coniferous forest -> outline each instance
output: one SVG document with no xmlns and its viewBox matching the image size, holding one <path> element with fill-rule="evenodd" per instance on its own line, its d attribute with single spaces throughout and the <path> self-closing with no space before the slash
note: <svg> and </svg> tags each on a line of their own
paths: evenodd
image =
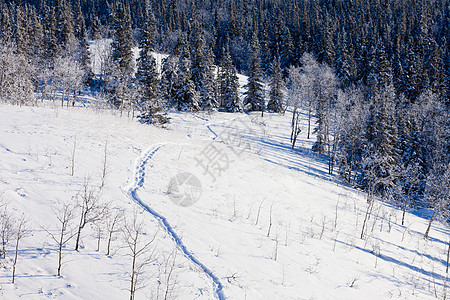
<svg viewBox="0 0 450 300">
<path fill-rule="evenodd" d="M 74 105 L 80 92 L 103 98 L 108 105 L 145 123 L 161 124 L 169 121 L 165 114 L 170 108 L 190 112 L 221 110 L 236 113 L 255 111 L 292 114 L 292 131 L 290 139 L 294 150 L 301 118 L 308 117 L 307 135 L 316 138 L 313 150 L 324 155 L 328 161 L 330 174 L 338 174 L 342 181 L 368 192 L 369 199 L 376 196 L 390 200 L 404 208 L 430 206 L 437 215 L 445 212 L 450 199 L 450 0 L 298 0 L 227 0 L 223 1 L 205 0 L 122 0 L 36 0 L 24 1 L 0 0 L 0 101 L 20 105 L 38 105 L 41 101 L 56 100 L 67 106 Z M 91 63 L 91 41 L 106 41 L 99 74 L 94 74 Z M 249 77 L 242 97 L 238 92 L 238 72 Z M 154 53 L 167 54 L 160 67 L 157 63 Z M 139 49 L 138 58 L 134 59 L 134 49 Z"/>
</svg>

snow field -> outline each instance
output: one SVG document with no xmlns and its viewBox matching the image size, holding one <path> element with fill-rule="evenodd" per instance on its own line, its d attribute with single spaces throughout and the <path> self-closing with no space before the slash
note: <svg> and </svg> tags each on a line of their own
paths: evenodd
<svg viewBox="0 0 450 300">
<path fill-rule="evenodd" d="M 11 284 L 11 248 L 0 272 L 1 295 L 6 299 L 122 299 L 129 296 L 129 275 L 131 260 L 119 232 L 113 242 L 113 255 L 106 257 L 106 243 L 104 238 L 98 253 L 94 227 L 82 229 L 82 247 L 78 253 L 74 251 L 74 239 L 64 249 L 62 277 L 56 277 L 57 249 L 45 230 L 57 230 L 58 223 L 53 212 L 64 203 L 74 201 L 87 176 L 94 187 L 100 186 L 104 148 L 107 140 L 108 173 L 101 199 L 116 209 L 124 209 L 129 220 L 136 210 L 145 225 L 146 238 L 155 235 L 155 256 L 161 261 L 169 261 L 176 254 L 173 281 L 169 284 L 174 299 L 213 299 L 217 297 L 215 284 L 202 268 L 178 249 L 171 236 L 151 213 L 142 209 L 127 192 L 132 188 L 143 203 L 165 219 L 191 255 L 209 270 L 223 284 L 223 294 L 226 299 L 428 299 L 443 296 L 448 230 L 437 222 L 433 227 L 429 241 L 422 238 L 428 220 L 412 214 L 407 214 L 405 226 L 401 226 L 401 210 L 378 201 L 368 222 L 364 240 L 359 238 L 367 205 L 364 194 L 337 183 L 336 178 L 328 175 L 325 158 L 308 151 L 314 140 L 307 140 L 303 130 L 296 150 L 291 150 L 289 145 L 290 117 L 267 114 L 263 119 L 257 114 L 197 114 L 171 113 L 172 122 L 167 129 L 141 125 L 125 117 L 78 108 L 62 109 L 2 105 L 0 111 L 0 196 L 15 214 L 26 213 L 33 228 L 33 236 L 24 238 L 21 244 L 15 285 Z M 169 179 L 181 172 L 189 172 L 197 176 L 202 184 L 202 196 L 193 206 L 183 207 L 175 205 L 167 194 Z M 137 299 L 154 298 L 165 289 L 164 264 L 156 261 L 146 267 L 143 277 L 146 287 L 137 291 Z M 211 145 L 227 156 L 229 164 L 213 179 L 199 164 Z M 229 132 L 239 137 L 237 146 L 232 147 L 226 142 Z M 71 158 L 75 140 L 75 173 L 71 176 Z M 156 144 L 159 149 L 143 161 Z M 135 171 L 143 166 L 141 174 Z M 77 217 L 71 226 L 77 226 Z"/>
</svg>

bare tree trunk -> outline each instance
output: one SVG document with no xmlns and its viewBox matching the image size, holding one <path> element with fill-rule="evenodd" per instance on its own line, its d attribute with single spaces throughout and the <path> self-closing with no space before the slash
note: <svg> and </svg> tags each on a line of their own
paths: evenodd
<svg viewBox="0 0 450 300">
<path fill-rule="evenodd" d="M 81 234 L 81 231 L 84 226 L 83 221 L 84 217 L 81 217 L 80 224 L 78 227 L 76 242 L 75 250 L 78 251 L 79 251 L 79 242 Z"/>
<path fill-rule="evenodd" d="M 58 260 L 58 264 L 57 275 L 60 276 L 61 276 L 62 258 L 62 250 L 64 238 L 64 227 L 61 228 L 59 244 Z"/>
<path fill-rule="evenodd" d="M 70 96 L 70 86 L 69 86 L 66 91 L 67 97 L 67 105 L 66 103 L 67 107 L 68 108 L 69 108 Z"/>
<path fill-rule="evenodd" d="M 62 91 L 62 95 L 61 99 L 62 103 L 62 107 L 64 107 L 64 102 L 65 94 L 65 90 L 63 87 Z"/>
<path fill-rule="evenodd" d="M 424 239 L 428 239 L 429 233 L 433 222 L 437 216 L 439 211 L 440 210 L 439 205 L 436 205 L 433 211 L 433 213 L 429 221 L 426 231 L 424 235 Z"/>
<path fill-rule="evenodd" d="M 168 300 L 169 293 L 170 289 L 170 282 L 172 274 L 174 269 L 176 256 L 175 256 L 172 263 L 170 268 L 169 271 L 167 278 L 166 287 L 165 293 L 164 300 Z"/>
<path fill-rule="evenodd" d="M 130 223 L 125 222 L 124 229 L 124 237 L 127 245 L 130 251 L 130 255 L 132 258 L 132 263 L 130 283 L 130 300 L 135 300 L 135 293 L 138 288 L 138 276 L 144 272 L 144 267 L 153 261 L 152 257 L 153 253 L 148 257 L 146 257 L 150 251 L 152 247 L 151 246 L 157 235 L 157 231 L 152 239 L 147 242 L 143 243 L 140 241 L 142 236 L 144 236 L 144 225 L 143 220 L 139 221 L 137 213 L 136 211 L 130 225 Z"/>
<path fill-rule="evenodd" d="M 295 118 L 297 110 L 297 105 L 296 105 L 293 111 L 293 113 L 291 123 L 291 127 L 292 129 L 290 139 L 291 143 L 293 142 L 294 132 Z"/>
<path fill-rule="evenodd" d="M 15 255 L 13 264 L 12 281 L 13 285 L 15 282 L 16 262 L 17 264 L 18 255 L 19 241 L 20 239 L 18 235 L 16 242 L 15 253 Z M 19 229 L 20 231 L 20 226 Z"/>
<path fill-rule="evenodd" d="M 110 253 L 110 249 L 112 238 L 113 231 L 110 231 L 109 234 L 109 236 L 107 244 L 107 254 L 109 257 Z"/>
<path fill-rule="evenodd" d="M 30 234 L 30 230 L 26 228 L 27 226 L 27 222 L 24 215 L 22 213 L 22 215 L 18 222 L 18 227 L 16 236 L 15 255 L 13 263 L 12 281 L 13 285 L 15 283 L 16 263 L 17 265 L 18 256 L 19 244 L 21 239 L 29 234 Z"/>
<path fill-rule="evenodd" d="M 61 277 L 62 259 L 62 250 L 65 244 L 74 236 L 72 231 L 69 225 L 74 216 L 74 212 L 73 207 L 69 204 L 63 204 L 62 209 L 54 212 L 60 224 L 60 228 L 57 234 L 52 233 L 52 231 L 45 228 L 44 229 L 58 246 L 58 264 L 57 275 Z"/>
<path fill-rule="evenodd" d="M 72 104 L 72 107 L 74 107 L 77 99 L 77 90 L 75 89 L 73 90 L 74 92 Z"/>
<path fill-rule="evenodd" d="M 71 158 L 71 176 L 75 175 L 74 174 L 75 160 L 76 147 L 77 141 L 76 135 L 75 138 L 73 142 L 73 146 Z"/>
<path fill-rule="evenodd" d="M 104 155 L 103 160 L 103 164 L 101 178 L 101 187 L 99 188 L 103 189 L 104 185 L 105 187 L 106 178 L 108 171 L 107 172 L 108 166 L 107 154 L 108 144 L 108 139 L 105 139 Z"/>
<path fill-rule="evenodd" d="M 118 210 L 112 217 L 112 219 L 107 219 L 106 221 L 106 225 L 108 232 L 107 252 L 108 253 L 105 254 L 109 256 L 110 254 L 111 243 L 113 238 L 113 234 L 117 232 L 116 227 L 117 223 L 120 222 L 120 221 L 123 216 L 124 212 L 122 210 Z"/>
<path fill-rule="evenodd" d="M 268 231 L 267 233 L 267 237 L 269 237 L 272 225 L 272 213 L 273 203 L 270 208 L 269 223 Z"/>
<path fill-rule="evenodd" d="M 307 139 L 310 139 L 311 125 L 312 108 L 312 103 L 311 99 L 309 99 L 308 112 L 308 124 Z M 309 95 L 308 96 L 309 98 Z"/>
<path fill-rule="evenodd" d="M 339 139 L 339 137 L 335 137 L 334 139 L 333 137 L 333 145 L 330 151 L 330 146 L 329 149 L 329 174 L 332 175 L 333 173 L 334 165 L 336 154 L 337 148 L 336 144 L 338 143 Z"/>
<path fill-rule="evenodd" d="M 135 234 L 134 240 L 136 241 L 133 246 L 133 248 L 132 255 L 133 253 L 132 260 L 132 270 L 131 279 L 130 296 L 130 300 L 134 300 L 135 292 L 135 285 L 136 269 L 136 265 L 137 249 L 136 251 L 138 236 L 138 231 L 136 231 Z"/>
<path fill-rule="evenodd" d="M 450 242 L 449 240 L 447 253 L 446 268 L 446 272 L 448 275 L 449 268 L 450 252 Z"/>
<path fill-rule="evenodd" d="M 409 188 L 408 190 L 407 197 L 406 197 L 403 209 L 402 218 L 402 225 L 404 225 L 404 223 L 406 211 L 408 204 L 412 188 L 413 184 L 411 183 Z"/>
<path fill-rule="evenodd" d="M 369 188 L 368 195 L 368 205 L 363 223 L 362 229 L 360 237 L 362 240 L 364 237 L 364 235 L 366 224 L 372 212 L 373 207 L 375 200 L 373 194 L 373 190 L 370 190 L 373 188 Z"/>
</svg>

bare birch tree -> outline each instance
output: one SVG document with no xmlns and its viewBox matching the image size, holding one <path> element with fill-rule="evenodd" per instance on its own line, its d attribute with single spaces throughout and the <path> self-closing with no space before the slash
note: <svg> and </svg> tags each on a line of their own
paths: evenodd
<svg viewBox="0 0 450 300">
<path fill-rule="evenodd" d="M 15 282 L 16 267 L 18 259 L 19 244 L 22 239 L 32 234 L 32 232 L 29 226 L 29 224 L 24 214 L 22 214 L 20 218 L 18 220 L 16 226 L 17 228 L 15 234 L 15 254 L 13 262 L 12 281 L 13 285 Z"/>
<path fill-rule="evenodd" d="M 56 233 L 44 228 L 47 233 L 49 234 L 53 241 L 57 244 L 58 248 L 58 262 L 57 275 L 61 277 L 62 259 L 62 253 L 63 249 L 68 242 L 75 236 L 76 232 L 71 225 L 71 221 L 75 218 L 74 212 L 74 208 L 71 204 L 64 203 L 60 209 L 53 211 L 57 219 L 59 224 L 59 228 Z"/>
<path fill-rule="evenodd" d="M 134 300 L 136 291 L 142 287 L 141 282 L 142 276 L 145 271 L 145 267 L 155 261 L 154 255 L 156 248 L 153 244 L 157 236 L 158 232 L 156 232 L 149 237 L 147 235 L 144 220 L 140 218 L 138 212 L 134 211 L 133 215 L 131 220 L 125 220 L 123 232 L 126 247 L 128 248 L 132 261 L 130 276 L 130 300 Z"/>
<path fill-rule="evenodd" d="M 76 237 L 76 241 L 75 250 L 78 251 L 81 237 L 81 233 L 87 224 L 91 224 L 101 219 L 104 215 L 106 207 L 100 200 L 100 194 L 95 188 L 90 185 L 90 181 L 88 177 L 86 177 L 84 182 L 82 191 L 79 195 L 79 208 L 81 208 L 80 219 L 77 233 Z"/>
</svg>

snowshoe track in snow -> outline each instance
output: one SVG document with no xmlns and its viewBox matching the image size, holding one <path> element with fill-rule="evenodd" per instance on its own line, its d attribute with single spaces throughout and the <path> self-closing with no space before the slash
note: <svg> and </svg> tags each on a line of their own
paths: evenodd
<svg viewBox="0 0 450 300">
<path fill-rule="evenodd" d="M 186 258 L 201 268 L 206 275 L 214 282 L 216 295 L 219 300 L 223 300 L 226 299 L 223 292 L 223 286 L 216 275 L 214 275 L 211 270 L 199 261 L 187 248 L 169 223 L 167 219 L 142 201 L 137 193 L 140 188 L 144 185 L 147 164 L 151 160 L 153 156 L 164 144 L 159 144 L 151 147 L 138 157 L 135 164 L 134 180 L 124 191 L 131 199 L 137 203 L 146 211 L 155 217 L 162 228 L 169 234 L 179 250 L 183 253 Z"/>
</svg>

